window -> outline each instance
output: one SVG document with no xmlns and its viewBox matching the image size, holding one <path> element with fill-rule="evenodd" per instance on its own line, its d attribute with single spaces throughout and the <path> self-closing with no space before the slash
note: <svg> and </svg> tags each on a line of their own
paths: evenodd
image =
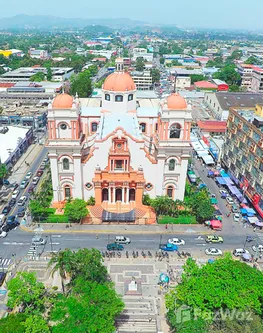
<svg viewBox="0 0 263 333">
<path fill-rule="evenodd" d="M 123 161 L 121 160 L 116 160 L 115 163 L 115 169 L 122 169 L 123 167 Z"/>
<path fill-rule="evenodd" d="M 129 94 L 128 97 L 128 101 L 132 101 L 133 99 L 133 94 Z"/>
<path fill-rule="evenodd" d="M 167 196 L 171 198 L 173 197 L 173 187 L 171 186 L 170 185 L 167 189 Z"/>
<path fill-rule="evenodd" d="M 62 123 L 60 126 L 60 127 L 62 130 L 66 130 L 67 128 L 67 124 L 66 123 Z"/>
<path fill-rule="evenodd" d="M 105 99 L 106 101 L 110 101 L 110 95 L 109 94 L 105 94 Z"/>
<path fill-rule="evenodd" d="M 169 171 L 174 171 L 175 169 L 175 160 L 173 159 L 172 158 L 169 162 Z"/>
<path fill-rule="evenodd" d="M 141 123 L 140 126 L 142 132 L 145 133 L 146 131 L 146 124 L 145 123 Z"/>
<path fill-rule="evenodd" d="M 158 123 L 156 123 L 155 126 L 155 130 L 158 131 Z"/>
<path fill-rule="evenodd" d="M 177 124 L 172 125 L 170 129 L 170 138 L 180 138 L 181 131 L 181 127 L 180 124 L 177 123 Z"/>
<path fill-rule="evenodd" d="M 118 102 L 122 102 L 123 100 L 123 96 L 121 95 L 116 95 L 115 97 L 115 101 Z"/>
<path fill-rule="evenodd" d="M 64 158 L 63 161 L 63 170 L 69 170 L 69 159 L 68 158 Z"/>
<path fill-rule="evenodd" d="M 91 126 L 92 128 L 92 132 L 96 132 L 98 127 L 98 124 L 94 122 L 93 122 Z"/>
<path fill-rule="evenodd" d="M 65 186 L 64 191 L 65 197 L 66 199 L 70 199 L 71 195 L 71 190 L 69 186 Z"/>
</svg>

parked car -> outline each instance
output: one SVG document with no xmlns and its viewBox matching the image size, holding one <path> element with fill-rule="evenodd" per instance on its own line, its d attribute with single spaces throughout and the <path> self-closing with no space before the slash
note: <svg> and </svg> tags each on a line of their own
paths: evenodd
<svg viewBox="0 0 263 333">
<path fill-rule="evenodd" d="M 13 191 L 12 195 L 12 199 L 16 199 L 19 195 L 20 191 L 18 190 L 14 190 L 16 191 Z"/>
<path fill-rule="evenodd" d="M 6 216 L 4 214 L 0 214 L 0 225 L 3 225 L 6 219 Z"/>
<path fill-rule="evenodd" d="M 206 243 L 223 243 L 223 238 L 219 236 L 213 235 L 211 236 L 207 236 L 206 241 Z"/>
<path fill-rule="evenodd" d="M 116 236 L 115 239 L 115 243 L 120 244 L 130 244 L 131 240 L 130 242 L 130 238 L 122 236 Z"/>
<path fill-rule="evenodd" d="M 7 236 L 7 232 L 3 231 L 0 231 L 0 238 L 5 238 Z"/>
<path fill-rule="evenodd" d="M 122 251 L 124 249 L 123 245 L 114 243 L 109 244 L 107 246 L 107 250 L 110 251 Z"/>
<path fill-rule="evenodd" d="M 23 217 L 25 214 L 25 207 L 21 206 L 20 208 L 19 206 L 17 213 L 17 217 Z"/>
<path fill-rule="evenodd" d="M 206 255 L 210 255 L 217 256 L 222 255 L 222 251 L 220 249 L 214 248 L 207 248 L 206 250 L 205 248 L 205 253 Z"/>
<path fill-rule="evenodd" d="M 48 163 L 49 161 L 49 159 L 47 155 L 43 160 L 43 162 Z"/>
<path fill-rule="evenodd" d="M 10 206 L 5 206 L 2 211 L 2 214 L 6 215 L 5 216 L 10 212 L 11 208 Z"/>
<path fill-rule="evenodd" d="M 32 176 L 32 172 L 28 172 L 25 177 L 26 180 L 29 180 Z"/>
<path fill-rule="evenodd" d="M 35 185 L 33 184 L 29 187 L 28 192 L 29 193 L 33 193 L 35 188 Z"/>
<path fill-rule="evenodd" d="M 11 189 L 16 190 L 19 186 L 19 184 L 15 182 L 14 184 L 13 182 L 10 186 L 10 188 L 13 188 Z"/>
<path fill-rule="evenodd" d="M 40 178 L 37 176 L 33 178 L 32 183 L 32 184 L 37 185 L 39 181 Z"/>
<path fill-rule="evenodd" d="M 185 245 L 185 241 L 182 239 L 174 238 L 172 238 L 168 240 L 168 243 L 176 245 Z"/>
<path fill-rule="evenodd" d="M 233 206 L 232 204 L 231 211 L 234 213 L 238 213 L 239 210 L 237 206 L 234 204 Z"/>
<path fill-rule="evenodd" d="M 234 203 L 233 199 L 229 196 L 225 198 L 227 199 L 226 200 L 229 205 L 234 205 Z"/>
<path fill-rule="evenodd" d="M 37 177 L 41 177 L 43 174 L 43 170 L 38 170 L 36 174 Z"/>
<path fill-rule="evenodd" d="M 39 168 L 39 170 L 43 170 L 42 171 L 45 169 L 46 165 L 46 164 L 42 162 Z"/>
<path fill-rule="evenodd" d="M 15 222 L 7 224 L 2 227 L 2 231 L 8 232 L 9 231 L 15 228 L 20 225 L 20 223 L 16 221 Z"/>
<path fill-rule="evenodd" d="M 234 222 L 239 222 L 240 218 L 240 214 L 238 213 L 237 213 L 233 215 Z"/>
<path fill-rule="evenodd" d="M 29 184 L 28 180 L 25 179 L 21 182 L 20 187 L 21 189 L 25 189 L 28 185 Z"/>
<path fill-rule="evenodd" d="M 9 223 L 13 223 L 15 220 L 16 216 L 15 215 L 11 215 L 7 217 L 6 223 L 8 224 Z"/>
<path fill-rule="evenodd" d="M 221 198 L 225 198 L 230 195 L 229 194 L 226 190 L 219 190 L 221 197 Z"/>
<path fill-rule="evenodd" d="M 241 248 L 238 248 L 233 251 L 233 255 L 237 257 L 240 256 L 241 256 L 246 253 L 246 254 L 250 255 L 249 251 L 245 249 Z"/>
<path fill-rule="evenodd" d="M 2 286 L 6 277 L 6 272 L 0 272 L 0 286 Z"/>
<path fill-rule="evenodd" d="M 20 199 L 19 199 L 17 204 L 19 205 L 17 206 L 24 206 L 26 202 L 27 198 L 26 196 L 21 196 Z"/>
<path fill-rule="evenodd" d="M 252 250 L 256 252 L 263 252 L 263 245 L 259 245 L 261 244 L 257 245 L 253 245 L 252 247 Z"/>
<path fill-rule="evenodd" d="M 16 203 L 16 199 L 12 198 L 9 202 L 9 206 L 12 207 L 14 207 Z"/>
<path fill-rule="evenodd" d="M 162 244 L 158 247 L 162 250 L 165 251 L 176 251 L 178 250 L 178 246 L 173 244 L 168 243 L 166 244 Z"/>
<path fill-rule="evenodd" d="M 41 236 L 34 236 L 32 239 L 32 245 L 45 245 L 46 243 L 46 238 L 42 238 Z"/>
</svg>

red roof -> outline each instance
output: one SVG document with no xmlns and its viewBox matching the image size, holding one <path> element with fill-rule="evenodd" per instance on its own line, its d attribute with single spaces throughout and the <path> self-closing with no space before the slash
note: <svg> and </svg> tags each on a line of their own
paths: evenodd
<svg viewBox="0 0 263 333">
<path fill-rule="evenodd" d="M 227 122 L 225 121 L 217 121 L 209 120 L 207 121 L 198 121 L 197 124 L 200 129 L 203 130 L 210 132 L 222 132 L 222 133 L 226 132 L 227 124 Z"/>
<path fill-rule="evenodd" d="M 195 87 L 199 88 L 208 89 L 217 89 L 217 85 L 214 84 L 208 81 L 199 81 L 194 83 Z"/>
<path fill-rule="evenodd" d="M 9 88 L 14 86 L 16 84 L 14 83 L 0 83 L 0 87 L 3 88 Z"/>
</svg>

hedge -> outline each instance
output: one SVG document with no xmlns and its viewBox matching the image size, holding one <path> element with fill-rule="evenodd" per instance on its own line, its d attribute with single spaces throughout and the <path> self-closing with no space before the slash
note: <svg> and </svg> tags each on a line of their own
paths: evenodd
<svg viewBox="0 0 263 333">
<path fill-rule="evenodd" d="M 163 216 L 159 217 L 158 222 L 158 224 L 197 224 L 197 222 L 195 216 L 194 216 L 188 215 L 190 216 L 180 216 L 176 218 L 168 216 Z"/>
</svg>

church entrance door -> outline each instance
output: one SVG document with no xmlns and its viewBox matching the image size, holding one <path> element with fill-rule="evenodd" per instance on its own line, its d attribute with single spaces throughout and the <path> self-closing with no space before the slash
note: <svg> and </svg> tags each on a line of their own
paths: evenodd
<svg viewBox="0 0 263 333">
<path fill-rule="evenodd" d="M 120 188 L 116 189 L 116 201 L 122 201 L 122 190 L 123 189 Z"/>
</svg>

